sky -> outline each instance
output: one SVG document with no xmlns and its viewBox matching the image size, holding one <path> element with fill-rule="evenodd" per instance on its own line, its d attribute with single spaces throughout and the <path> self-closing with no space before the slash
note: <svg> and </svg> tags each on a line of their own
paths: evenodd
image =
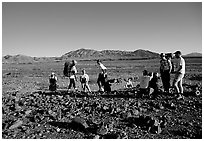
<svg viewBox="0 0 204 141">
<path fill-rule="evenodd" d="M 174 2 L 170 3 L 166 2 L 126 2 L 117 2 L 113 3 L 105 2 L 80 2 L 76 3 L 70 2 L 38 2 L 34 3 L 30 2 L 2 2 L 2 55 L 15 55 L 20 54 L 35 57 L 58 57 L 68 52 L 82 48 L 98 50 L 115 50 L 134 51 L 138 49 L 143 49 L 158 53 L 165 52 L 174 52 L 179 49 L 184 54 L 195 52 L 202 53 L 202 2 Z"/>
</svg>

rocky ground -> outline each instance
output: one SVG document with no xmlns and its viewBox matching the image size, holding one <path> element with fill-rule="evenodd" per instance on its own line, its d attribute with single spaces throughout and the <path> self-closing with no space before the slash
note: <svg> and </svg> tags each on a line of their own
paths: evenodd
<svg viewBox="0 0 204 141">
<path fill-rule="evenodd" d="M 3 95 L 2 98 L 2 138 L 5 139 L 83 139 L 92 138 L 99 139 L 103 138 L 122 139 L 178 139 L 202 139 L 202 95 L 195 95 L 191 89 L 185 89 L 185 99 L 177 100 L 174 95 L 161 93 L 156 99 L 151 99 L 144 97 L 138 97 L 136 88 L 114 91 L 108 94 L 104 93 L 94 92 L 90 94 L 84 94 L 80 92 L 68 92 L 65 90 L 59 90 L 56 92 L 42 91 L 42 90 L 21 94 L 14 91 Z"/>
</svg>

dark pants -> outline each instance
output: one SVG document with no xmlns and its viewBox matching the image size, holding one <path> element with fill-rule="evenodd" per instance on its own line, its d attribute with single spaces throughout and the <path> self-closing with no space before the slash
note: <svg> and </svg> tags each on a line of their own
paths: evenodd
<svg viewBox="0 0 204 141">
<path fill-rule="evenodd" d="M 167 71 L 165 71 L 161 72 L 161 77 L 164 89 L 164 91 L 165 91 L 169 92 L 170 84 L 170 74 L 168 69 Z"/>
<path fill-rule="evenodd" d="M 139 95 L 137 96 L 141 97 L 145 97 L 143 96 L 148 97 L 149 97 L 149 89 L 150 91 L 149 87 L 147 88 L 140 88 L 139 91 Z"/>
<path fill-rule="evenodd" d="M 70 88 L 71 90 L 72 84 L 74 88 L 76 88 L 75 81 L 75 79 L 70 79 L 70 83 L 68 87 L 69 90 Z"/>
<path fill-rule="evenodd" d="M 55 84 L 50 84 L 49 86 L 49 90 L 52 91 L 56 91 L 57 87 L 57 85 Z"/>
</svg>

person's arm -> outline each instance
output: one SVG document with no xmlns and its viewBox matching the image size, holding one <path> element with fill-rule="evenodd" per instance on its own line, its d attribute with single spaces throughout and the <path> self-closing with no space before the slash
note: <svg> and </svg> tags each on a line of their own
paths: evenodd
<svg viewBox="0 0 204 141">
<path fill-rule="evenodd" d="M 180 65 L 177 71 L 177 73 L 182 69 L 182 65 Z"/>
<path fill-rule="evenodd" d="M 179 72 L 182 68 L 182 64 L 183 64 L 182 60 L 180 60 L 179 66 L 177 70 L 176 71 L 178 74 Z"/>
<path fill-rule="evenodd" d="M 150 82 L 153 77 L 153 73 L 151 73 L 150 80 Z"/>
<path fill-rule="evenodd" d="M 168 60 L 169 69 L 169 73 L 171 73 L 172 69 L 172 64 L 170 60 Z"/>
<path fill-rule="evenodd" d="M 74 67 L 73 70 L 75 79 L 77 82 L 77 76 L 76 78 L 77 70 L 75 66 L 72 67 Z"/>
<path fill-rule="evenodd" d="M 131 81 L 130 85 L 131 83 L 131 87 L 133 87 L 133 83 Z"/>
<path fill-rule="evenodd" d="M 74 75 L 76 81 L 77 81 L 76 72 Z"/>
<path fill-rule="evenodd" d="M 82 76 L 80 76 L 79 81 L 82 82 Z"/>
<path fill-rule="evenodd" d="M 162 60 L 160 60 L 160 74 L 163 70 L 162 65 Z"/>
<path fill-rule="evenodd" d="M 85 81 L 89 82 L 89 76 L 87 74 L 87 80 Z"/>
</svg>

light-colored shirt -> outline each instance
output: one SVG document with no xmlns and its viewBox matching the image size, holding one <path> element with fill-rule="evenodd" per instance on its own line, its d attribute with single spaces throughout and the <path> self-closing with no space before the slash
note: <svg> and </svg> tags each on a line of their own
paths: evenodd
<svg viewBox="0 0 204 141">
<path fill-rule="evenodd" d="M 75 75 L 73 75 L 77 73 L 76 65 L 75 67 L 74 65 L 71 69 L 71 73 L 70 77 L 71 79 L 75 79 Z M 74 72 L 74 73 L 73 74 L 73 72 Z"/>
<path fill-rule="evenodd" d="M 85 74 L 81 76 L 81 82 L 84 78 L 86 83 L 87 82 L 89 81 L 89 76 L 86 74 Z M 83 81 L 82 83 L 84 83 Z"/>
<path fill-rule="evenodd" d="M 106 70 L 107 68 L 101 63 L 99 63 L 99 65 L 102 70 Z"/>
<path fill-rule="evenodd" d="M 185 74 L 185 60 L 181 57 L 179 58 L 177 58 L 176 61 L 175 67 L 175 71 L 178 71 L 178 69 L 180 73 Z M 179 70 L 180 66 L 182 67 L 181 70 Z"/>
<path fill-rule="evenodd" d="M 131 81 L 129 81 L 127 82 L 125 87 L 128 88 L 134 87 L 133 86 L 133 85 Z"/>
<path fill-rule="evenodd" d="M 57 77 L 55 76 L 50 76 L 50 78 L 48 79 L 52 80 L 56 80 L 57 82 Z"/>
<path fill-rule="evenodd" d="M 149 76 L 142 76 L 140 79 L 140 88 L 145 88 L 143 89 L 148 88 L 149 84 L 149 81 L 153 78 Z"/>
</svg>

